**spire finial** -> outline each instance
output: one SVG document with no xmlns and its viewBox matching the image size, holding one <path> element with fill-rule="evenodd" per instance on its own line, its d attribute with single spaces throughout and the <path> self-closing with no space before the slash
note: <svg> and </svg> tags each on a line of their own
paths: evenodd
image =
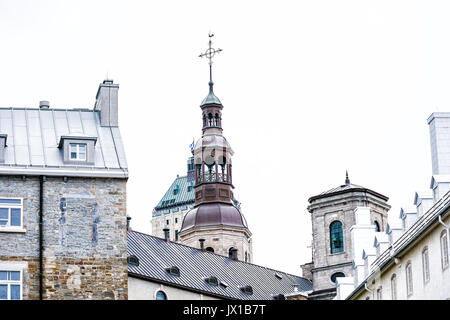
<svg viewBox="0 0 450 320">
<path fill-rule="evenodd" d="M 212 78 L 212 63 L 213 63 L 212 59 L 216 53 L 219 53 L 223 50 L 221 49 L 217 49 L 212 48 L 212 42 L 211 38 L 215 35 L 211 33 L 208 34 L 209 38 L 209 48 L 203 53 L 199 55 L 200 58 L 204 57 L 208 58 L 209 62 L 210 74 L 210 80 L 209 82 L 210 90 L 212 90 L 213 83 Z"/>
<path fill-rule="evenodd" d="M 348 185 L 350 184 L 350 181 L 348 176 L 348 172 L 346 169 L 346 175 L 345 184 Z"/>
</svg>

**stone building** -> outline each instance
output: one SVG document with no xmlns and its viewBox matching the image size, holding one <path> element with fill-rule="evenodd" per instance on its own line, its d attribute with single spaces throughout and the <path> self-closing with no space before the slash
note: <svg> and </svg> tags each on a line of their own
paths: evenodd
<svg viewBox="0 0 450 320">
<path fill-rule="evenodd" d="M 127 299 L 126 188 L 128 173 L 124 150 L 118 124 L 118 84 L 106 79 L 98 88 L 94 109 L 51 109 L 48 102 L 42 101 L 39 108 L 0 108 L 0 299 Z"/>
<path fill-rule="evenodd" d="M 129 230 L 128 235 L 128 266 L 129 300 L 215 300 L 219 299 L 258 300 L 305 300 L 311 289 L 311 282 L 307 279 L 276 270 L 238 260 L 236 256 L 228 257 L 207 251 L 199 244 L 200 248 L 195 248 L 171 241 L 167 238 L 161 238 Z"/>
<path fill-rule="evenodd" d="M 194 206 L 184 217 L 179 235 L 182 243 L 194 247 L 198 247 L 200 239 L 203 239 L 206 250 L 230 257 L 235 255 L 241 260 L 251 262 L 253 258 L 251 234 L 246 221 L 238 206 L 236 207 L 232 190 L 234 187 L 232 183 L 232 160 L 233 151 L 230 145 L 222 133 L 222 114 L 223 105 L 213 91 L 212 73 L 210 60 L 210 70 L 209 93 L 200 106 L 202 113 L 202 137 L 196 142 L 192 151 L 195 165 L 194 178 L 195 183 L 194 187 L 195 201 Z M 210 48 L 208 52 L 212 51 L 210 40 Z"/>
<path fill-rule="evenodd" d="M 344 184 L 310 198 L 308 209 L 311 215 L 313 238 L 313 262 L 303 265 L 303 275 L 311 278 L 313 285 L 313 292 L 309 295 L 309 299 L 332 299 L 336 294 L 335 282 L 337 277 L 349 276 L 352 272 L 352 254 L 351 227 L 355 224 L 354 209 L 359 206 L 366 206 L 370 208 L 370 218 L 372 226 L 379 230 L 385 230 L 387 223 L 387 213 L 390 208 L 387 197 L 370 189 L 350 183 L 347 173 Z"/>
<path fill-rule="evenodd" d="M 356 223 L 352 228 L 352 243 L 354 248 L 352 259 L 352 272 L 344 277 L 337 280 L 337 294 L 336 299 L 369 300 L 398 300 L 450 299 L 450 265 L 449 261 L 450 217 L 450 113 L 438 112 L 433 114 L 428 118 L 432 160 L 432 176 L 429 190 L 416 192 L 413 207 L 404 208 L 400 210 L 400 223 L 390 223 L 387 229 L 378 231 L 370 225 L 369 208 L 365 207 L 358 207 L 354 213 Z"/>
</svg>

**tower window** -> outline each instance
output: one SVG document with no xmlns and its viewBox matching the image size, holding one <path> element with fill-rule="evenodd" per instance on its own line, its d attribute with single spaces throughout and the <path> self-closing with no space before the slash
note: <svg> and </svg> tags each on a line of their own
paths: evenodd
<svg viewBox="0 0 450 320">
<path fill-rule="evenodd" d="M 173 190 L 173 195 L 177 195 L 179 192 L 180 188 L 179 184 L 178 186 L 177 184 Z"/>
<path fill-rule="evenodd" d="M 175 230 L 175 241 L 178 241 L 179 239 L 179 231 L 177 230 Z"/>
<path fill-rule="evenodd" d="M 345 274 L 341 272 L 336 272 L 338 273 L 334 273 L 331 277 L 332 278 L 330 278 L 333 283 L 336 283 L 336 279 L 339 277 L 345 277 Z"/>
<path fill-rule="evenodd" d="M 214 253 L 214 249 L 211 247 L 207 247 L 205 250 L 209 252 L 210 252 Z"/>
<path fill-rule="evenodd" d="M 374 221 L 375 228 L 375 232 L 380 232 L 380 226 L 378 222 L 376 221 Z"/>
<path fill-rule="evenodd" d="M 343 244 L 343 238 L 342 223 L 339 221 L 335 221 L 331 223 L 330 228 L 330 242 L 331 254 L 336 253 L 343 252 L 344 249 Z"/>
</svg>

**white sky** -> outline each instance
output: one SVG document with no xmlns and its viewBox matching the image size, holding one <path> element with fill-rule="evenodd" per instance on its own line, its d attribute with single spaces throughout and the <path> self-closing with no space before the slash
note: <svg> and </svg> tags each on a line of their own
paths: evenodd
<svg viewBox="0 0 450 320">
<path fill-rule="evenodd" d="M 0 0 L 0 107 L 37 107 L 40 100 L 48 100 L 54 108 L 93 107 L 98 84 L 108 76 L 119 84 L 119 121 L 129 164 L 128 209 L 134 230 L 151 233 L 151 212 L 177 175 L 185 174 L 190 142 L 201 137 L 201 111 L 198 105 L 207 94 L 208 68 L 206 61 L 197 57 L 206 50 L 209 30 L 215 33 L 214 46 L 224 49 L 214 63 L 215 94 L 222 100 L 224 134 L 234 150 L 233 175 L 236 196 L 241 202 L 254 239 L 254 263 L 301 275 L 299 264 L 311 261 L 311 225 L 307 206 L 309 197 L 344 183 L 346 168 L 353 183 L 365 186 L 390 197 L 391 215 L 398 216 L 401 205 L 412 205 L 415 190 L 428 188 L 431 177 L 431 161 L 427 118 L 434 111 L 447 111 L 449 106 L 450 68 L 450 3 L 446 1 L 210 1 L 34 1 Z"/>
</svg>

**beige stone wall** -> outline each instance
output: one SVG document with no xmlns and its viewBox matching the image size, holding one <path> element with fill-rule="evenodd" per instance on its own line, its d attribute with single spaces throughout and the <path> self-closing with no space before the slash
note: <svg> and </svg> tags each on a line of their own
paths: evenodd
<svg viewBox="0 0 450 320">
<path fill-rule="evenodd" d="M 170 231 L 170 240 L 176 242 L 175 238 L 176 230 L 180 231 L 182 226 L 183 219 L 186 214 L 190 209 L 190 207 L 187 208 L 189 209 L 183 210 L 180 209 L 178 212 L 171 212 L 167 214 L 162 214 L 158 216 L 154 216 L 151 221 L 152 229 L 152 235 L 160 238 L 164 238 L 163 228 L 168 227 Z M 169 220 L 169 224 L 167 224 L 167 220 Z"/>
<path fill-rule="evenodd" d="M 184 232 L 182 235 L 182 239 L 181 243 L 196 248 L 200 248 L 199 238 L 205 238 L 204 248 L 212 247 L 214 249 L 214 253 L 228 257 L 230 248 L 234 248 L 238 249 L 238 259 L 245 262 L 245 253 L 247 253 L 247 262 L 253 262 L 252 242 L 248 238 L 248 231 L 242 228 L 235 228 L 227 226 L 216 226 L 218 227 L 198 228 L 193 228 Z"/>
<path fill-rule="evenodd" d="M 166 295 L 168 300 L 218 300 L 218 298 L 202 294 L 197 293 L 183 289 L 166 285 L 161 284 L 147 280 L 144 280 L 130 276 L 129 275 L 128 280 L 129 295 L 128 293 L 129 300 L 155 300 L 157 291 L 162 290 Z"/>
</svg>

